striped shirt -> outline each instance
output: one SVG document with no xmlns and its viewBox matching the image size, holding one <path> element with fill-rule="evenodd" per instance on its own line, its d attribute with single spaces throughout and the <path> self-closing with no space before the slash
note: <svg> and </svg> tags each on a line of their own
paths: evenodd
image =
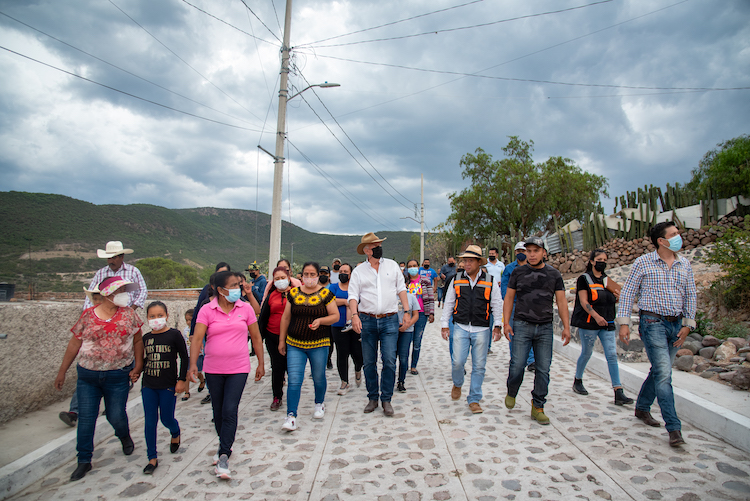
<svg viewBox="0 0 750 501">
<path fill-rule="evenodd" d="M 144 280 L 139 270 L 135 267 L 124 262 L 120 269 L 116 271 L 112 271 L 108 265 L 97 271 L 90 284 L 89 289 L 93 288 L 106 278 L 111 277 L 118 276 L 137 285 L 140 289 L 128 293 L 130 298 L 128 306 L 137 306 L 143 309 L 148 291 Z M 93 304 L 87 296 L 84 305 L 84 309 L 91 307 Z"/>
<path fill-rule="evenodd" d="M 671 268 L 667 264 L 659 255 L 657 250 L 637 258 L 622 289 L 619 301 L 619 315 L 616 320 L 619 325 L 629 325 L 633 303 L 637 302 L 640 310 L 646 310 L 664 316 L 682 316 L 686 319 L 683 324 L 695 329 L 695 319 L 697 303 L 697 292 L 693 273 L 689 260 L 677 254 Z"/>
</svg>

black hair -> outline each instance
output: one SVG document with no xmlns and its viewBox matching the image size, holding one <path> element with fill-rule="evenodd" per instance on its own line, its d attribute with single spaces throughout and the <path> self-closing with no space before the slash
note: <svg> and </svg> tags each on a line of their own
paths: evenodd
<svg viewBox="0 0 750 501">
<path fill-rule="evenodd" d="M 286 259 L 284 258 L 282 258 L 277 261 L 277 267 L 280 265 L 278 264 L 283 262 L 286 263 L 287 266 L 291 273 L 292 268 L 291 263 Z"/>
<path fill-rule="evenodd" d="M 146 311 L 146 315 L 148 315 L 149 310 L 154 307 L 160 307 L 164 309 L 165 313 L 168 313 L 167 306 L 162 302 L 157 300 L 152 302 L 147 306 Z"/>
<path fill-rule="evenodd" d="M 352 273 L 353 271 L 353 267 L 347 262 L 345 262 L 341 264 L 340 267 L 347 266 L 348 266 Z"/>
<path fill-rule="evenodd" d="M 309 266 L 313 266 L 315 269 L 317 274 L 320 274 L 320 267 L 319 263 L 310 261 L 309 262 L 305 262 L 302 267 L 302 271 L 304 271 L 305 268 Z"/>
<path fill-rule="evenodd" d="M 419 264 L 416 259 L 411 258 L 413 259 L 408 259 L 406 263 L 406 266 L 403 272 L 404 278 L 406 285 L 407 283 L 408 285 L 412 278 L 408 271 L 408 263 L 412 262 L 413 260 L 419 267 Z"/>
<path fill-rule="evenodd" d="M 229 264 L 225 262 L 219 262 L 216 266 L 215 268 L 215 272 L 218 272 L 220 268 L 226 267 L 227 269 L 227 271 L 231 271 L 231 268 Z"/>
<path fill-rule="evenodd" d="M 185 315 L 188 315 L 193 316 L 194 314 L 194 310 L 192 307 L 185 312 Z"/>
<path fill-rule="evenodd" d="M 423 262 L 426 261 L 431 261 L 429 257 L 424 257 Z"/>
<path fill-rule="evenodd" d="M 599 248 L 593 249 L 590 253 L 586 268 L 586 272 L 592 272 L 593 267 L 592 263 L 597 256 L 601 254 L 607 255 L 608 257 L 608 254 L 606 250 Z"/>
<path fill-rule="evenodd" d="M 213 275 L 215 288 L 217 289 L 220 287 L 225 288 L 226 285 L 230 278 L 236 276 L 236 272 L 226 271 L 221 271 L 223 272 L 218 272 Z"/>
<path fill-rule="evenodd" d="M 487 251 L 490 252 L 488 251 L 493 251 L 493 250 L 497 252 L 498 254 L 500 253 L 498 248 L 496 247 L 492 247 Z"/>
<path fill-rule="evenodd" d="M 402 262 L 399 262 L 399 265 L 403 264 L 405 267 L 406 263 L 404 261 L 400 261 Z"/>
<path fill-rule="evenodd" d="M 657 224 L 652 228 L 650 234 L 651 240 L 654 246 L 658 249 L 659 246 L 658 241 L 659 238 L 664 238 L 666 234 L 667 228 L 677 225 L 672 221 L 666 221 Z"/>
</svg>

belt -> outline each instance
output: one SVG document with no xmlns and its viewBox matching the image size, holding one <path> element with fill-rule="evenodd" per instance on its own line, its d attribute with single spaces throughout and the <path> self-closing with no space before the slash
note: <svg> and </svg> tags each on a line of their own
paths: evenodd
<svg viewBox="0 0 750 501">
<path fill-rule="evenodd" d="M 674 316 L 667 316 L 655 313 L 650 311 L 644 310 L 640 310 L 640 315 L 647 315 L 671 322 L 675 322 L 681 320 L 683 316 L 682 315 Z"/>
<path fill-rule="evenodd" d="M 365 312 L 360 312 L 358 313 L 362 314 L 378 319 L 379 319 L 392 316 L 396 314 L 396 312 L 387 313 L 383 314 L 373 314 Z"/>
</svg>

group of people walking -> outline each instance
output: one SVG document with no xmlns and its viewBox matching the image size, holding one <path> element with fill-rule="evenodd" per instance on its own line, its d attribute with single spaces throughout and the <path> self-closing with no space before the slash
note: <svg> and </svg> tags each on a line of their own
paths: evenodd
<svg viewBox="0 0 750 501">
<path fill-rule="evenodd" d="M 640 308 L 640 334 L 652 367 L 637 399 L 635 416 L 650 426 L 661 426 L 650 414 L 650 406 L 658 398 L 672 447 L 683 444 L 671 386 L 671 363 L 690 330 L 695 328 L 696 291 L 690 263 L 676 253 L 682 248 L 678 229 L 670 222 L 657 224 L 650 234 L 656 250 L 636 260 L 623 287 L 606 277 L 607 253 L 599 248 L 591 252 L 586 272 L 577 279 L 575 303 L 571 320 L 562 275 L 546 263 L 545 240 L 532 236 L 514 247 L 515 260 L 496 275 L 498 267 L 489 266 L 480 246 L 471 245 L 437 272 L 412 260 L 401 264 L 383 257 L 383 239 L 371 232 L 363 236 L 356 252 L 365 258 L 358 266 L 334 261 L 335 283 L 328 283 L 333 272 L 315 262 L 304 263 L 300 279 L 293 277 L 290 262 L 281 259 L 268 280 L 251 264 L 251 282 L 222 262 L 195 307 L 189 338 L 189 356 L 185 336 L 168 326 L 167 306 L 156 300 L 145 308 L 150 331 L 144 335 L 132 298 L 139 295 L 139 283 L 117 275 L 107 277 L 85 289 L 92 306 L 85 308 L 74 328 L 54 386 L 62 390 L 67 370 L 78 355 L 77 384 L 78 465 L 70 480 L 82 479 L 91 468 L 95 424 L 103 397 L 107 416 L 127 456 L 135 450 L 125 409 L 129 387 L 143 374 L 142 392 L 148 460 L 143 472 L 150 475 L 158 466 L 156 431 L 159 418 L 170 433 L 170 453 L 179 451 L 182 433 L 175 417 L 176 395 L 188 391 L 189 382 L 206 382 L 219 444 L 213 461 L 217 478 L 230 479 L 229 460 L 236 434 L 240 400 L 251 369 L 251 354 L 256 354 L 255 382 L 266 374 L 263 344 L 269 352 L 273 398 L 269 410 L 279 411 L 287 384 L 286 417 L 281 430 L 296 431 L 303 378 L 309 361 L 314 390 L 314 419 L 325 418 L 326 368 L 335 344 L 341 396 L 350 391 L 349 358 L 354 362 L 354 384 L 359 387 L 364 377 L 367 392 L 366 415 L 381 407 L 385 416 L 393 416 L 393 390 L 404 392 L 407 372 L 416 375 L 425 325 L 434 321 L 437 278 L 447 281 L 437 302 L 442 305 L 441 336 L 451 344 L 451 399 L 461 399 L 469 353 L 473 361 L 466 403 L 472 413 L 481 413 L 482 388 L 491 340 L 499 341 L 503 333 L 512 346 L 505 401 L 507 409 L 516 408 L 519 389 L 530 364 L 534 374 L 530 416 L 542 426 L 551 423 L 544 409 L 548 393 L 553 347 L 553 307 L 557 304 L 563 345 L 571 339 L 571 324 L 579 330 L 582 348 L 573 383 L 573 392 L 587 396 L 582 377 L 596 339 L 602 341 L 617 406 L 634 402 L 623 393 L 617 362 L 615 332 L 618 323 L 620 342 L 629 342 L 631 309 L 637 298 Z M 108 256 L 120 270 L 125 251 L 119 242 L 108 242 Z"/>
</svg>

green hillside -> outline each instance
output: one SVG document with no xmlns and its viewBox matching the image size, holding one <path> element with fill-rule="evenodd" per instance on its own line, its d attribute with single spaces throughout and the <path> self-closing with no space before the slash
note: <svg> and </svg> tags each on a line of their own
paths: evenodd
<svg viewBox="0 0 750 501">
<path fill-rule="evenodd" d="M 17 289 L 28 286 L 29 280 L 33 279 L 38 290 L 81 290 L 78 282 L 72 284 L 62 274 L 85 273 L 88 277 L 107 262 L 92 255 L 109 240 L 121 240 L 126 247 L 134 249 L 135 253 L 126 257 L 127 262 L 148 257 L 165 257 L 181 263 L 212 270 L 217 261 L 227 261 L 233 268 L 242 269 L 255 260 L 261 263 L 268 260 L 270 218 L 268 214 L 247 210 L 206 208 L 184 209 L 171 209 L 145 204 L 121 205 L 97 205 L 60 195 L 0 191 L 0 282 L 17 283 Z M 282 256 L 291 258 L 291 244 L 294 243 L 294 260 L 298 265 L 308 260 L 315 260 L 328 265 L 335 256 L 355 264 L 362 258 L 355 253 L 361 237 L 312 233 L 287 222 L 282 223 Z M 385 255 L 401 260 L 408 256 L 412 233 L 377 231 L 378 235 L 388 237 Z M 32 259 L 27 259 L 30 246 Z"/>
</svg>

